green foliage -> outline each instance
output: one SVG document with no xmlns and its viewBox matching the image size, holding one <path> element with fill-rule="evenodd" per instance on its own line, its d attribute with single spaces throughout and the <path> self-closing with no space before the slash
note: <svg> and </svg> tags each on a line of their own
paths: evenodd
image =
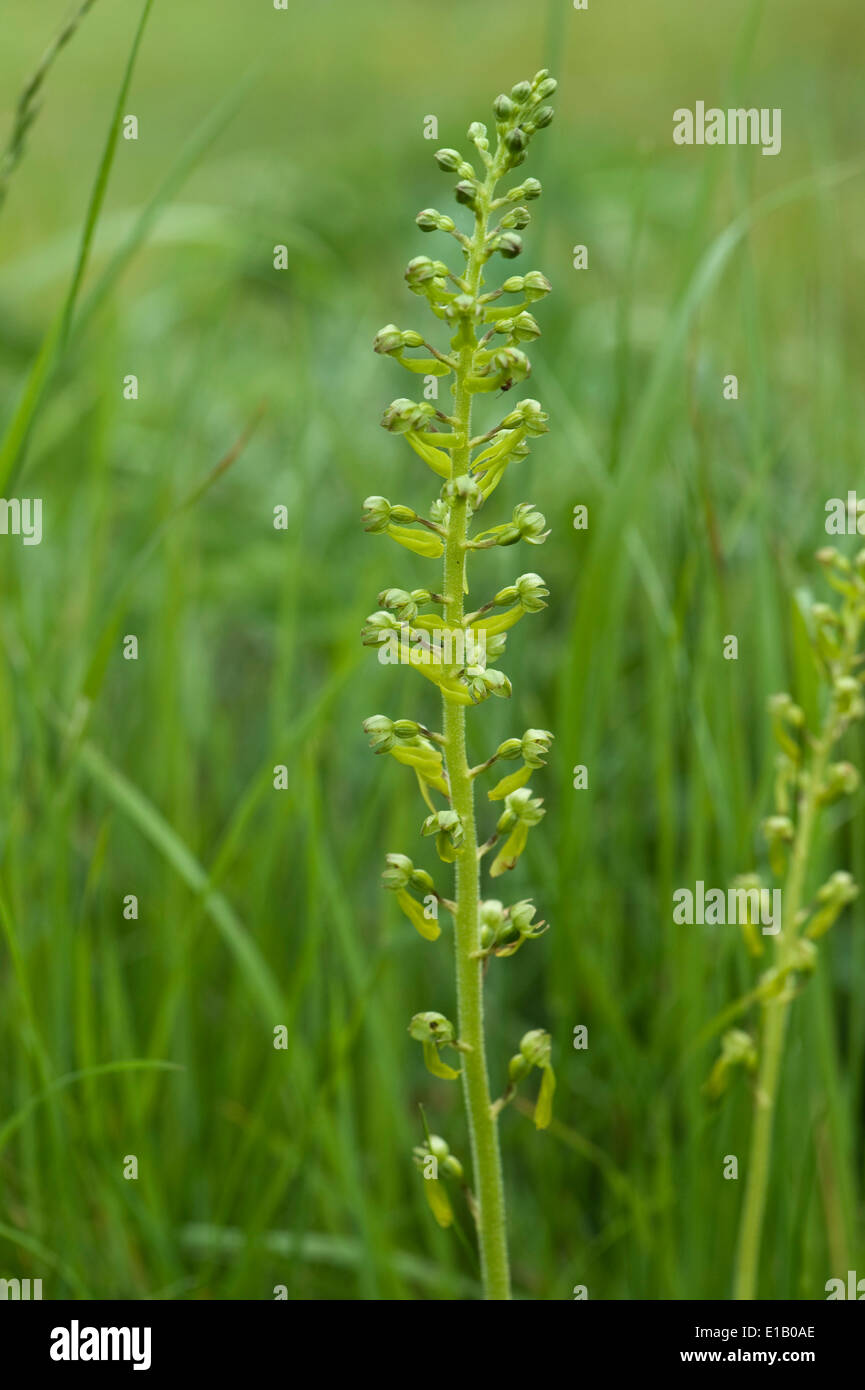
<svg viewBox="0 0 865 1390">
<path fill-rule="evenodd" d="M 437 564 L 359 529 L 354 512 L 366 490 L 417 502 L 401 450 L 375 425 L 394 367 L 363 349 L 384 318 L 416 322 L 393 292 L 393 268 L 419 248 L 405 208 L 435 201 L 418 168 L 420 117 L 431 104 L 451 145 L 494 51 L 496 70 L 550 61 L 562 81 L 554 138 L 533 144 L 531 168 L 545 183 L 535 251 L 557 293 L 526 305 L 545 331 L 527 350 L 554 429 L 508 476 L 482 525 L 507 521 L 518 497 L 534 499 L 553 530 L 542 552 L 492 547 L 478 557 L 476 608 L 537 562 L 555 599 L 546 617 L 507 628 L 512 697 L 466 706 L 473 763 L 530 726 L 556 730 L 556 758 L 535 778 L 550 813 L 495 896 L 536 903 L 557 929 L 487 972 L 489 1044 L 498 1079 L 526 1029 L 549 1030 L 557 1069 L 556 1116 L 540 1136 L 531 1122 L 541 1073 L 530 1074 L 501 1118 L 515 1293 L 560 1301 L 579 1279 L 602 1299 L 728 1298 L 743 1182 L 722 1181 L 718 1155 L 744 1152 L 750 1113 L 747 1071 L 710 1110 L 700 1093 L 722 1034 L 741 1014 L 706 1030 L 756 979 L 734 930 L 699 941 L 669 925 L 672 888 L 699 877 L 719 884 L 766 855 L 760 833 L 777 774 L 765 692 L 792 689 L 813 730 L 820 722 L 810 628 L 813 551 L 826 497 L 861 477 L 863 284 L 856 231 L 865 216 L 859 141 L 865 11 L 790 0 L 783 24 L 746 42 L 731 12 L 661 0 L 643 25 L 604 25 L 602 49 L 569 6 L 556 5 L 543 38 L 537 9 L 509 0 L 439 8 L 437 65 L 405 29 L 430 23 L 420 0 L 382 0 L 379 25 L 349 0 L 289 12 L 216 0 L 209 26 L 192 0 L 155 6 L 130 97 L 145 136 L 117 153 L 68 350 L 45 395 L 14 493 L 45 497 L 46 541 L 27 551 L 0 537 L 0 1113 L 16 1122 L 0 1157 L 0 1276 L 46 1277 L 45 1297 L 262 1299 L 284 1283 L 291 1299 L 477 1299 L 479 1269 L 457 1237 L 464 1189 L 439 1168 L 456 1220 L 447 1233 L 430 1220 L 426 1186 L 404 1157 L 418 1141 L 416 1101 L 471 1170 L 456 1084 L 432 1081 L 406 1019 L 431 1004 L 453 1017 L 449 909 L 436 948 L 380 893 L 377 845 L 402 845 L 439 878 L 432 840 L 413 840 L 423 815 L 416 774 L 388 753 L 372 765 L 357 726 L 370 709 L 432 713 L 426 684 L 357 650 L 357 606 L 391 585 L 433 588 Z M 774 1118 L 779 1173 L 767 1196 L 759 1293 L 769 1298 L 823 1298 L 826 1275 L 865 1267 L 861 1214 L 865 1008 L 865 899 L 815 942 L 820 964 L 796 1002 Z M 1 217 L 0 414 L 11 421 L 41 339 L 65 294 L 137 11 L 98 4 L 54 68 Z M 753 66 L 771 39 L 773 75 L 808 117 L 808 140 L 787 139 L 779 161 L 745 150 L 671 151 L 663 124 L 681 100 L 682 58 L 754 101 Z M 71 4 L 4 0 L 0 76 L 7 112 Z M 827 805 L 811 860 L 809 902 L 840 864 L 865 882 L 860 792 Z M 266 418 L 230 469 L 217 469 L 264 399 Z M 864 766 L 861 721 L 834 756 Z M 141 375 L 141 401 L 122 403 L 117 384 L 128 369 Z M 142 1161 L 138 1184 L 122 1182 L 117 1158 L 134 1149 Z M 118 638 L 138 631 L 146 660 L 122 662 Z M 136 1057 L 181 1069 L 91 1072 Z M 521 762 L 517 755 L 477 781 L 478 798 Z M 740 634 L 740 661 L 719 660 L 719 633 Z M 740 401 L 724 402 L 718 384 L 727 370 L 740 373 Z M 290 244 L 290 270 L 272 272 L 273 241 Z M 573 241 L 590 245 L 590 271 L 571 270 Z M 140 893 L 140 921 L 121 918 L 126 893 Z M 271 1051 L 274 1022 L 287 1024 L 288 1050 Z M 273 764 L 289 766 L 290 789 L 273 791 Z M 575 1024 L 588 1028 L 588 1052 L 570 1051 Z M 287 507 L 288 529 L 272 533 L 270 508 Z M 588 528 L 572 531 L 574 504 L 587 505 Z M 573 790 L 576 763 L 588 767 L 588 789 Z"/>
</svg>

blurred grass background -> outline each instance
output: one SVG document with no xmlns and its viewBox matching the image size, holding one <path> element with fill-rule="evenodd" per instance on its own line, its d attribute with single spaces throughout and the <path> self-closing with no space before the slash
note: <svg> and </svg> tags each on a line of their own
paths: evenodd
<svg viewBox="0 0 865 1390">
<path fill-rule="evenodd" d="M 674 0 L 526 6 L 514 0 L 305 6 L 156 0 L 125 106 L 141 122 L 138 142 L 120 141 L 73 329 L 5 495 L 43 498 L 44 543 L 28 549 L 6 536 L 0 549 L 0 1277 L 43 1277 L 45 1297 L 232 1298 L 390 1299 L 474 1297 L 477 1271 L 465 1242 L 433 1226 L 409 1154 L 422 1135 L 418 1109 L 467 1158 L 459 1097 L 425 1073 L 404 1029 L 417 1009 L 453 1010 L 450 950 L 419 941 L 378 886 L 384 852 L 399 849 L 432 869 L 409 776 L 368 754 L 359 721 L 375 711 L 437 723 L 433 689 L 361 650 L 358 631 L 382 586 L 427 583 L 427 564 L 361 532 L 360 501 L 370 491 L 421 507 L 432 490 L 418 460 L 377 426 L 382 406 L 407 389 L 401 371 L 369 349 L 385 321 L 427 328 L 401 277 L 411 255 L 451 253 L 413 226 L 417 209 L 450 201 L 421 124 L 436 113 L 441 144 L 458 146 L 498 92 L 545 64 L 560 81 L 557 119 L 525 167 L 546 185 L 519 266 L 551 276 L 530 390 L 551 412 L 552 431 L 494 498 L 499 510 L 531 499 L 555 528 L 543 552 L 485 560 L 474 571 L 483 590 L 536 566 L 552 588 L 551 608 L 513 633 L 508 651 L 515 698 L 471 719 L 475 758 L 531 724 L 556 731 L 555 757 L 533 783 L 549 814 L 503 896 L 533 896 L 553 932 L 489 972 L 487 1009 L 494 1087 L 527 1027 L 551 1029 L 558 1076 L 557 1124 L 543 1136 L 513 1107 L 502 1124 L 517 1293 L 563 1300 L 582 1282 L 592 1298 L 728 1298 L 742 1183 L 722 1180 L 723 1155 L 746 1156 L 750 1101 L 744 1081 L 713 1111 L 699 1093 L 717 1050 L 700 1031 L 751 979 L 737 930 L 672 927 L 672 890 L 701 878 L 718 887 L 757 863 L 774 757 L 763 708 L 773 689 L 813 690 L 796 597 L 813 586 L 826 500 L 862 483 L 863 13 L 848 0 L 736 0 L 715 8 Z M 825 1280 L 865 1266 L 862 1238 L 865 941 L 860 904 L 823 944 L 820 971 L 795 1009 L 778 1122 L 760 1291 L 767 1297 L 822 1298 Z M 99 0 L 56 66 L 0 220 L 0 404 L 7 425 L 66 288 L 140 7 Z M 783 108 L 783 153 L 673 147 L 672 110 L 696 102 Z M 8 130 L 19 90 L 69 11 L 63 0 L 3 0 L 0 117 Z M 865 881 L 862 794 L 834 818 L 814 871 L 845 865 Z M 248 429 L 263 403 L 264 417 L 235 460 L 190 507 L 181 506 Z M 139 636 L 138 663 L 121 659 L 123 634 Z M 289 765 L 290 791 L 272 790 L 274 764 Z M 739 375 L 740 401 L 722 400 L 722 378 Z M 589 246 L 589 271 L 571 269 L 574 244 Z M 721 659 L 724 634 L 739 636 L 739 661 Z M 574 764 L 589 766 L 589 791 L 571 789 Z M 274 244 L 289 246 L 290 270 L 272 270 Z M 591 509 L 587 534 L 570 525 L 578 502 Z M 576 1024 L 589 1026 L 589 1052 L 571 1049 Z M 139 376 L 140 400 L 122 400 L 125 374 Z M 289 530 L 272 529 L 274 505 L 289 507 Z M 139 1181 L 122 1178 L 126 1154 L 139 1157 Z M 289 1051 L 271 1046 L 278 1023 L 289 1026 Z M 135 893 L 140 918 L 124 920 L 123 896 Z"/>
</svg>

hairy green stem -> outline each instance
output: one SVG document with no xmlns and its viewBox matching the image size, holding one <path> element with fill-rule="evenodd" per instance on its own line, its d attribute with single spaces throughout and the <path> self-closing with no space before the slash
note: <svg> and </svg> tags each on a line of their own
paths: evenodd
<svg viewBox="0 0 865 1390">
<path fill-rule="evenodd" d="M 485 1298 L 504 1301 L 511 1298 L 504 1191 L 497 1121 L 492 1109 L 487 1068 L 483 1012 L 483 962 L 476 956 L 480 948 L 480 883 L 473 783 L 467 758 L 465 706 L 444 698 L 445 759 L 452 807 L 461 817 L 464 839 L 456 863 L 455 953 L 459 1040 L 470 1049 L 462 1053 L 462 1076 L 474 1174 L 478 1238 Z M 444 594 L 449 623 L 459 627 L 465 612 L 467 515 L 465 499 L 455 497 L 451 509 L 444 558 Z M 460 349 L 455 388 L 455 432 L 460 440 L 452 455 L 452 477 L 467 475 L 470 465 L 471 409 L 472 397 L 467 384 L 477 343 L 473 328 Z M 476 295 L 481 283 L 488 209 L 498 172 L 494 163 L 478 197 L 474 237 L 469 245 L 466 275 L 471 294 Z"/>
</svg>

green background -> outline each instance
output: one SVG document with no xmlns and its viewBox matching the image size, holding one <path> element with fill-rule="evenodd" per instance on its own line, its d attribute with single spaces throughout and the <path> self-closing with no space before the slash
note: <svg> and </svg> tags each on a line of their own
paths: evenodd
<svg viewBox="0 0 865 1390">
<path fill-rule="evenodd" d="M 551 587 L 550 608 L 512 633 L 505 663 L 515 695 L 470 713 L 471 756 L 532 725 L 556 732 L 550 764 L 532 782 L 549 811 L 502 897 L 532 897 L 553 931 L 489 971 L 486 1007 L 494 1091 L 527 1028 L 550 1029 L 558 1080 L 555 1126 L 538 1136 L 524 1110 L 505 1111 L 502 1128 L 516 1294 L 530 1298 L 686 1298 L 729 1297 L 742 1183 L 722 1179 L 724 1155 L 746 1156 L 751 1101 L 744 1077 L 714 1109 L 700 1092 L 718 1050 L 706 1027 L 754 978 L 737 928 L 673 927 L 672 890 L 702 880 L 716 887 L 761 864 L 774 757 L 764 702 L 778 688 L 815 700 L 800 605 L 826 593 L 812 554 L 825 541 L 824 502 L 862 484 L 863 11 L 849 0 L 591 2 L 584 14 L 569 4 L 326 0 L 274 12 L 269 0 L 155 0 L 124 111 L 139 116 L 139 141 L 119 143 L 74 321 L 2 495 L 43 498 L 42 546 L 0 536 L 0 1274 L 43 1279 L 45 1297 L 270 1299 L 280 1283 L 292 1299 L 454 1299 L 478 1293 L 467 1214 L 458 1202 L 461 1237 L 434 1227 L 410 1152 L 423 1135 L 418 1107 L 468 1162 L 458 1090 L 427 1076 L 405 1026 L 418 1009 L 454 1013 L 449 930 L 435 946 L 418 939 L 378 884 L 385 851 L 404 851 L 445 879 L 417 832 L 424 812 L 407 771 L 369 754 L 359 723 L 372 712 L 437 721 L 433 688 L 407 671 L 379 667 L 358 636 L 381 587 L 432 584 L 437 568 L 361 531 L 360 502 L 370 492 L 425 509 L 432 479 L 417 457 L 377 426 L 382 407 L 417 386 L 370 347 L 382 323 L 430 329 L 401 275 L 414 254 L 449 256 L 452 243 L 414 227 L 419 207 L 453 208 L 422 120 L 437 115 L 440 144 L 463 147 L 469 120 L 490 120 L 493 96 L 546 65 L 560 81 L 556 119 L 523 168 L 546 186 L 514 271 L 541 268 L 552 281 L 528 390 L 551 412 L 551 431 L 494 494 L 487 526 L 530 499 L 554 527 L 545 549 L 484 556 L 473 568 L 479 595 L 536 568 Z M 822 1298 L 826 1280 L 865 1266 L 862 1236 L 865 923 L 857 905 L 822 944 L 820 970 L 793 1010 L 778 1118 L 760 1289 L 765 1297 Z M 0 215 L 0 408 L 5 429 L 65 294 L 140 7 L 99 0 L 47 78 L 42 109 Z M 696 103 L 783 108 L 783 152 L 674 147 L 672 111 Z M 18 93 L 69 10 L 60 0 L 2 0 L 0 120 L 10 130 Z M 862 793 L 832 813 L 808 883 L 841 866 L 865 879 Z M 184 507 L 255 419 L 258 427 L 229 467 Z M 589 791 L 571 788 L 574 764 L 589 766 Z M 721 398 L 725 374 L 738 374 L 739 402 Z M 272 789 L 273 765 L 289 766 L 289 791 Z M 288 245 L 290 269 L 273 271 L 274 244 Z M 126 633 L 138 635 L 139 661 L 121 659 Z M 589 270 L 571 268 L 575 243 L 588 245 Z M 575 504 L 589 505 L 589 531 L 572 528 Z M 724 635 L 738 635 L 738 661 L 722 660 Z M 140 400 L 122 399 L 127 373 L 139 376 Z M 588 1051 L 570 1046 L 576 1024 L 589 1027 Z M 123 919 L 124 895 L 139 896 L 138 921 Z M 272 528 L 275 505 L 288 506 L 288 531 Z M 271 1046 L 276 1024 L 288 1026 L 288 1051 Z M 122 1178 L 128 1154 L 139 1157 L 138 1182 Z M 862 766 L 861 734 L 845 750 Z"/>
</svg>

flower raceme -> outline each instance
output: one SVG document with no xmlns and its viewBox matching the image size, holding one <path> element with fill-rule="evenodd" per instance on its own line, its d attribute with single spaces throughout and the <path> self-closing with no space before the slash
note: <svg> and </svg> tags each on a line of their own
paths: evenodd
<svg viewBox="0 0 865 1390">
<path fill-rule="evenodd" d="M 865 621 L 865 550 L 852 560 L 828 547 L 816 556 L 839 600 L 835 605 L 813 603 L 807 616 L 814 664 L 823 693 L 823 717 L 810 730 L 805 712 L 787 691 L 771 696 L 767 708 L 776 745 L 773 812 L 761 824 L 773 894 L 782 902 L 780 928 L 771 932 L 771 958 L 751 989 L 720 1016 L 726 1021 L 754 1010 L 756 1018 L 755 1036 L 742 1027 L 732 1028 L 722 1035 L 720 1052 L 704 1088 L 709 1099 L 718 1100 L 737 1073 L 753 1074 L 753 1119 L 735 1273 L 734 1297 L 743 1301 L 756 1298 L 771 1156 L 773 1123 L 791 1005 L 818 968 L 819 943 L 859 891 L 850 874 L 839 869 L 810 897 L 807 879 L 822 810 L 857 791 L 861 776 L 849 761 L 832 761 L 836 746 L 855 722 L 865 718 L 865 654 L 861 651 Z M 746 953 L 756 962 L 767 950 L 756 904 L 769 892 L 761 875 L 753 872 L 738 879 L 735 888 L 755 903 L 742 923 Z"/>
<path fill-rule="evenodd" d="M 555 82 L 544 69 L 494 100 L 494 133 L 478 121 L 468 127 L 473 159 L 450 147 L 435 154 L 440 170 L 454 176 L 457 210 L 468 226 L 430 206 L 416 216 L 419 231 L 453 238 L 461 265 L 419 254 L 404 272 L 408 290 L 427 305 L 434 321 L 433 334 L 388 322 L 374 337 L 374 351 L 425 382 L 424 400 L 398 396 L 384 411 L 380 423 L 389 434 L 402 438 L 437 480 L 439 490 L 424 513 L 374 494 L 363 501 L 363 524 L 369 533 L 385 537 L 424 561 L 442 561 L 441 577 L 427 586 L 385 588 L 363 629 L 362 639 L 382 660 L 406 663 L 438 688 L 442 703 L 442 732 L 410 719 L 374 715 L 363 723 L 373 753 L 389 756 L 413 771 L 427 812 L 420 831 L 434 843 L 440 861 L 455 866 L 455 899 L 440 896 L 431 876 L 402 854 L 388 854 L 383 881 L 418 934 L 432 943 L 440 937 L 439 909 L 453 917 L 458 1012 L 456 1025 L 439 1012 L 415 1014 L 408 1030 L 422 1045 L 426 1068 L 440 1080 L 461 1080 L 469 1123 L 474 1191 L 469 1188 L 443 1137 L 429 1135 L 415 1153 L 435 1220 L 449 1226 L 454 1215 L 436 1167 L 461 1180 L 476 1223 L 485 1297 L 511 1297 L 497 1115 L 534 1067 L 543 1075 L 534 1121 L 539 1128 L 549 1124 L 554 1083 L 549 1035 L 538 1029 L 525 1035 L 506 1072 L 505 1092 L 495 1103 L 490 1098 L 482 1009 L 483 980 L 493 958 L 507 958 L 548 929 L 528 899 L 506 906 L 497 899 L 480 901 L 480 861 L 495 848 L 488 872 L 497 879 L 515 867 L 545 810 L 527 783 L 549 753 L 553 735 L 537 728 L 506 740 L 484 761 L 471 768 L 466 757 L 466 712 L 491 698 L 510 698 L 511 681 L 499 665 L 514 625 L 545 608 L 549 592 L 540 574 L 526 571 L 474 609 L 467 604 L 469 557 L 494 547 L 541 546 L 549 534 L 544 517 L 532 502 L 518 502 L 506 517 L 472 533 L 472 522 L 505 478 L 549 427 L 547 413 L 533 396 L 523 399 L 478 433 L 472 425 L 473 407 L 527 383 L 533 371 L 527 350 L 541 332 L 534 310 L 552 287 L 541 271 L 507 275 L 498 287 L 486 288 L 485 273 L 496 256 L 510 262 L 522 253 L 522 234 L 532 221 L 529 207 L 543 192 L 532 176 L 501 190 L 498 185 L 525 161 L 533 135 L 550 125 Z M 502 807 L 489 839 L 478 844 L 473 783 L 498 761 L 520 762 L 487 792 Z M 443 1048 L 460 1053 L 459 1070 L 442 1059 Z M 440 388 L 449 386 L 452 401 L 447 408 L 438 404 Z"/>
</svg>

